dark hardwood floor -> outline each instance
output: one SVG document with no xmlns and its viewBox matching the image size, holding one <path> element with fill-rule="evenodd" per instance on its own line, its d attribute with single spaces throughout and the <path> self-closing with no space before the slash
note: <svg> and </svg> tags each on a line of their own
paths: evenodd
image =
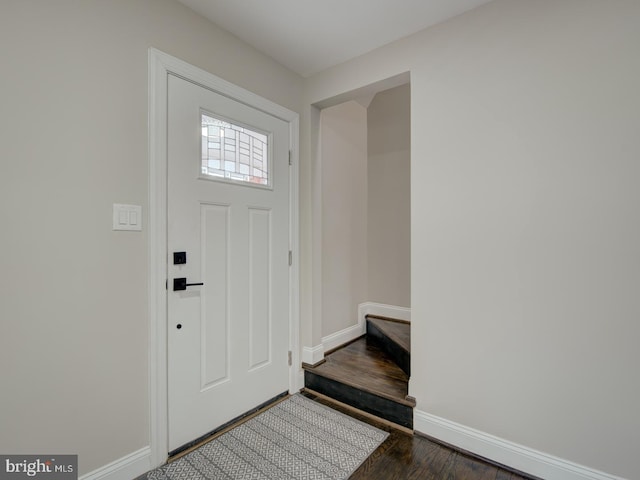
<svg viewBox="0 0 640 480">
<path fill-rule="evenodd" d="M 413 427 L 413 409 L 416 401 L 408 396 L 408 377 L 392 356 L 379 347 L 375 342 L 370 342 L 366 335 L 332 352 L 325 357 L 325 362 L 316 366 L 305 366 L 305 387 L 308 389 L 388 420 L 410 431 Z"/>
<path fill-rule="evenodd" d="M 377 346 L 367 342 L 366 338 L 362 337 L 335 351 L 325 357 L 326 361 L 320 365 L 307 369 L 318 374 L 334 380 L 343 381 L 357 388 L 400 402 L 404 402 L 408 392 L 408 376 L 396 365 L 392 359 Z"/>
<path fill-rule="evenodd" d="M 410 323 L 405 321 L 393 319 L 386 317 L 381 317 L 373 315 L 367 315 L 367 320 L 386 332 L 387 336 L 391 338 L 402 348 L 407 351 L 410 351 L 410 346 L 411 342 L 410 335 Z"/>
<path fill-rule="evenodd" d="M 422 435 L 416 434 L 412 436 L 348 409 L 341 407 L 307 392 L 302 392 L 305 396 L 390 433 L 386 440 L 358 469 L 349 479 L 354 480 L 536 480 L 531 477 L 513 472 L 440 444 Z"/>
<path fill-rule="evenodd" d="M 376 344 L 391 357 L 398 366 L 409 376 L 411 375 L 411 362 L 410 358 L 411 342 L 411 328 L 410 323 L 405 321 L 371 315 L 366 315 L 366 340 Z"/>
</svg>

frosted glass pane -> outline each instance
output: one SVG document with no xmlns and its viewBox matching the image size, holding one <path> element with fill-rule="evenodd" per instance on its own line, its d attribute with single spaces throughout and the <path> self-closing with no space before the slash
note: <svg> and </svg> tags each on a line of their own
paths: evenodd
<svg viewBox="0 0 640 480">
<path fill-rule="evenodd" d="M 202 138 L 201 143 L 202 171 L 204 175 L 253 184 L 270 185 L 271 181 L 267 155 L 268 149 L 268 135 L 219 119 L 207 114 L 201 114 L 201 130 Z M 224 158 L 224 162 L 219 161 Z"/>
</svg>

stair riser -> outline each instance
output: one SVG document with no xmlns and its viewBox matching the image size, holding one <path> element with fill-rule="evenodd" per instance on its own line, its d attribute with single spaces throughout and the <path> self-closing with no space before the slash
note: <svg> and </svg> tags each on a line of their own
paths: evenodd
<svg viewBox="0 0 640 480">
<path fill-rule="evenodd" d="M 313 373 L 305 370 L 305 387 L 356 408 L 407 428 L 413 429 L 413 409 L 409 407 L 358 389 L 342 383 Z"/>
<path fill-rule="evenodd" d="M 367 333 L 367 342 L 372 342 L 388 354 L 403 371 L 410 377 L 410 354 L 387 336 L 371 322 L 367 321 L 366 325 Z"/>
</svg>

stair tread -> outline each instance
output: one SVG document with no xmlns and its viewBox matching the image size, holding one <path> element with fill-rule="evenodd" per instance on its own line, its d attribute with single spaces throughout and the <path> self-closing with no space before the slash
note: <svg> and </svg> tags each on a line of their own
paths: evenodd
<svg viewBox="0 0 640 480">
<path fill-rule="evenodd" d="M 369 315 L 367 316 L 367 320 L 372 323 L 388 337 L 406 351 L 410 353 L 410 324 L 387 319 L 385 319 Z"/>
<path fill-rule="evenodd" d="M 408 406 L 414 406 L 414 402 L 406 399 L 408 392 L 408 377 L 387 354 L 375 345 L 367 342 L 365 336 L 326 356 L 325 362 L 315 367 L 305 367 L 305 369 L 316 374 L 344 383 L 368 392 Z"/>
</svg>

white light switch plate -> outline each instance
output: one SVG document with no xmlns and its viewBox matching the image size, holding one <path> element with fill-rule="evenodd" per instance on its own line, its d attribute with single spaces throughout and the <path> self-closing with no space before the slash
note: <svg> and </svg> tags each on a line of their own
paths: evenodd
<svg viewBox="0 0 640 480">
<path fill-rule="evenodd" d="M 113 204 L 113 230 L 142 231 L 142 207 L 137 205 L 117 204 Z"/>
</svg>

